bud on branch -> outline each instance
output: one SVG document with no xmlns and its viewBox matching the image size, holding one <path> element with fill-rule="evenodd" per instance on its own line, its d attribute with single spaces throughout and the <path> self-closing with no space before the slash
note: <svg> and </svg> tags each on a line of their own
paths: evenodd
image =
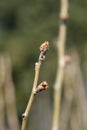
<svg viewBox="0 0 87 130">
<path fill-rule="evenodd" d="M 44 81 L 40 83 L 34 91 L 34 95 L 35 94 L 39 92 L 47 89 L 48 87 L 48 83 L 45 81 Z"/>
<path fill-rule="evenodd" d="M 50 42 L 46 41 L 43 43 L 42 44 L 39 49 L 40 49 L 40 53 L 41 51 L 39 58 L 39 60 L 44 60 L 45 59 L 45 55 L 49 48 L 49 43 Z"/>
</svg>

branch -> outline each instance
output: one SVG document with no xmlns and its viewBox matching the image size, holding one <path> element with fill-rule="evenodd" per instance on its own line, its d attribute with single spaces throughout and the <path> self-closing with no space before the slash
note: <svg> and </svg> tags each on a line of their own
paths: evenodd
<svg viewBox="0 0 87 130">
<path fill-rule="evenodd" d="M 61 95 L 61 91 L 63 79 L 64 68 L 65 64 L 64 53 L 65 48 L 66 34 L 66 27 L 67 29 L 66 25 L 68 17 L 68 0 L 61 0 L 61 4 L 60 17 L 60 23 L 59 32 L 59 36 L 57 44 L 58 61 L 58 67 L 56 79 L 54 87 L 54 101 L 53 116 L 53 123 L 52 130 L 58 130 L 59 126 L 60 107 Z"/>
<path fill-rule="evenodd" d="M 4 90 L 5 96 L 6 110 L 7 118 L 9 129 L 10 130 L 16 130 L 14 129 L 19 130 L 20 129 L 18 117 L 17 112 L 16 106 L 15 95 L 15 88 L 12 78 L 12 67 L 11 60 L 9 56 L 10 55 L 5 54 L 4 56 L 5 72 L 6 73 L 5 76 Z"/>
<path fill-rule="evenodd" d="M 37 84 L 39 76 L 40 69 L 42 62 L 45 58 L 45 55 L 49 47 L 49 43 L 47 41 L 43 43 L 40 47 L 40 55 L 38 61 L 35 65 L 35 74 L 33 86 L 30 98 L 29 99 L 27 107 L 23 115 L 23 118 L 21 130 L 25 130 L 26 128 L 26 126 L 28 118 L 29 113 L 34 99 L 35 94 L 38 92 L 37 89 Z M 45 88 L 44 89 L 48 88 L 45 86 L 49 86 L 45 83 L 44 85 L 39 85 Z"/>
<path fill-rule="evenodd" d="M 5 129 L 4 124 L 5 117 L 4 110 L 5 105 L 4 96 L 4 88 L 3 84 L 4 86 L 5 76 L 5 71 L 4 58 L 2 54 L 0 54 L 0 130 L 4 130 Z"/>
</svg>

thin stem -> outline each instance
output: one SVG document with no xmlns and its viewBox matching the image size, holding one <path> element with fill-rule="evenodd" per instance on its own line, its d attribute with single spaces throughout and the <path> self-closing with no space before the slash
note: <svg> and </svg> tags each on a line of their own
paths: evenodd
<svg viewBox="0 0 87 130">
<path fill-rule="evenodd" d="M 18 119 L 16 106 L 15 95 L 15 88 L 12 78 L 12 69 L 11 60 L 9 56 L 10 55 L 5 54 L 4 58 L 5 62 L 5 74 L 6 72 L 5 77 L 4 90 L 5 96 L 6 108 L 7 120 L 8 122 L 9 130 L 16 130 L 14 129 L 19 130 L 20 129 L 19 124 L 19 120 Z"/>
<path fill-rule="evenodd" d="M 5 69 L 4 58 L 2 54 L 0 54 L 0 130 L 4 130 L 5 129 L 4 126 L 4 122 L 5 118 L 4 111 L 5 104 L 4 97 L 4 88 L 3 84 L 4 86 L 5 76 Z"/>
<path fill-rule="evenodd" d="M 64 68 L 65 64 L 64 55 L 65 48 L 66 34 L 66 23 L 68 16 L 68 11 L 67 13 L 68 9 L 68 0 L 61 0 L 61 4 L 60 17 L 61 23 L 59 29 L 59 36 L 57 44 L 58 61 L 58 68 L 57 72 L 56 81 L 54 87 L 54 101 L 53 116 L 53 121 L 52 130 L 58 130 L 59 128 L 59 123 L 60 109 L 61 93 L 63 78 Z"/>
<path fill-rule="evenodd" d="M 30 111 L 34 98 L 34 94 L 35 96 L 34 91 L 37 86 L 37 85 L 39 74 L 41 64 L 41 60 L 39 60 L 36 66 L 35 71 L 35 75 L 34 82 L 32 90 L 31 95 L 29 99 L 27 107 L 24 114 L 23 113 L 24 116 L 22 124 L 21 130 L 25 130 L 26 128 L 27 121 L 28 119 L 28 115 Z"/>
<path fill-rule="evenodd" d="M 33 86 L 30 98 L 29 99 L 28 104 L 26 108 L 24 115 L 23 113 L 23 118 L 21 130 L 25 130 L 26 129 L 26 125 L 28 120 L 28 115 L 30 111 L 34 98 L 35 94 L 36 94 L 36 90 L 39 76 L 40 69 L 42 61 L 45 59 L 45 55 L 49 47 L 49 45 L 48 41 L 45 41 L 40 47 L 40 53 L 41 51 L 38 62 L 35 64 L 35 74 Z"/>
</svg>

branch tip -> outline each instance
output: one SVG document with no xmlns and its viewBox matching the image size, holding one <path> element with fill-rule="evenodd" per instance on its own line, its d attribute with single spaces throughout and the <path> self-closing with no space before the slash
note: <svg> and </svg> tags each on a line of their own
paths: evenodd
<svg viewBox="0 0 87 130">
<path fill-rule="evenodd" d="M 49 48 L 49 43 L 50 42 L 46 41 L 45 42 L 41 44 L 40 48 L 39 48 L 41 52 L 46 52 Z"/>
<path fill-rule="evenodd" d="M 46 52 L 48 51 L 49 47 L 49 43 L 50 42 L 46 41 L 45 42 L 41 44 L 40 49 L 39 47 L 41 54 L 40 52 L 39 60 L 43 61 L 45 58 Z"/>
</svg>

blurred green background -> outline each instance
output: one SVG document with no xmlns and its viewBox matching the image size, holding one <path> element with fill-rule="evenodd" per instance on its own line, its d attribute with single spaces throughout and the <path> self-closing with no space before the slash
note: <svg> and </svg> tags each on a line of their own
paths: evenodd
<svg viewBox="0 0 87 130">
<path fill-rule="evenodd" d="M 52 111 L 53 91 L 52 87 L 55 81 L 57 62 L 56 64 L 57 59 L 55 43 L 56 40 L 58 35 L 59 19 L 60 1 L 58 0 L 5 0 L 0 0 L 0 51 L 3 52 L 8 52 L 10 56 L 12 61 L 13 75 L 13 80 L 15 85 L 16 93 L 16 97 L 17 109 L 20 121 L 21 121 L 21 116 L 25 109 L 29 98 L 32 87 L 34 76 L 34 67 L 35 63 L 38 59 L 39 53 L 39 48 L 40 44 L 47 40 L 50 44 L 50 48 L 49 51 L 46 56 L 46 59 L 41 68 L 40 76 L 39 81 L 40 82 L 44 80 L 47 80 L 49 84 L 49 91 L 48 89 L 46 93 L 43 92 L 36 96 L 36 98 L 31 111 L 31 117 L 30 123 L 32 127 L 31 130 L 38 129 L 38 127 L 36 127 L 41 119 L 42 115 L 44 120 L 46 124 L 46 121 L 45 116 L 47 116 L 49 120 L 47 124 L 49 127 L 49 123 L 51 123 Z M 83 72 L 85 72 L 84 76 L 85 75 L 87 71 L 86 67 L 87 61 L 86 54 L 87 56 L 87 0 L 70 0 L 69 3 L 69 15 L 67 39 L 66 45 L 68 48 L 74 45 L 76 46 L 80 53 L 81 58 L 83 62 L 82 63 Z M 46 112 L 44 116 L 41 114 L 44 110 Z M 46 129 L 48 127 L 44 126 L 42 130 Z"/>
</svg>

